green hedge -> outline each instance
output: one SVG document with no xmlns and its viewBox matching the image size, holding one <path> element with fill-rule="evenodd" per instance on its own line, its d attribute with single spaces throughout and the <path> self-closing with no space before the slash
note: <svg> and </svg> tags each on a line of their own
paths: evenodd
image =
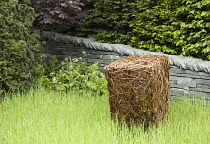
<svg viewBox="0 0 210 144">
<path fill-rule="evenodd" d="M 35 53 L 39 52 L 40 48 L 39 40 L 37 35 L 31 32 L 30 28 L 34 19 L 34 13 L 33 9 L 29 6 L 30 0 L 21 1 L 17 0 L 5 0 L 0 2 L 0 93 L 8 91 L 23 90 L 27 89 L 34 84 L 39 73 L 40 61 L 40 57 Z"/>
<path fill-rule="evenodd" d="M 177 7 L 175 15 L 176 20 L 172 23 L 172 25 L 175 29 L 175 31 L 173 31 L 173 44 L 180 48 L 182 52 L 180 53 L 187 56 L 191 56 L 208 60 L 210 60 L 210 34 L 209 36 L 210 30 L 210 1 L 208 0 L 183 0 L 181 5 L 178 9 Z"/>
<path fill-rule="evenodd" d="M 129 44 L 137 48 L 139 48 L 151 51 L 168 53 L 173 54 L 178 54 L 182 51 L 177 51 L 176 47 L 172 44 L 173 39 L 173 35 L 174 27 L 170 25 L 174 20 L 175 11 L 177 7 L 177 2 L 180 0 L 176 0 L 176 2 L 174 2 L 170 0 L 166 0 L 162 1 L 160 0 L 158 1 L 149 1 L 145 2 L 141 1 L 137 2 L 137 11 L 134 12 L 135 18 L 130 24 L 131 28 L 132 26 L 132 32 L 131 30 L 132 35 L 130 39 Z"/>
<path fill-rule="evenodd" d="M 126 43 L 129 41 L 130 37 L 129 33 L 131 30 L 130 25 L 130 21 L 134 20 L 133 19 L 132 16 L 132 12 L 135 7 L 135 3 L 128 0 L 118 0 L 114 1 L 108 0 L 102 0 L 101 2 L 97 2 L 94 4 L 94 8 L 89 10 L 90 15 L 87 16 L 87 19 L 85 23 L 80 25 L 80 26 L 76 31 L 76 35 L 79 36 L 85 36 L 94 37 L 103 42 L 118 43 Z"/>
<path fill-rule="evenodd" d="M 209 25 L 210 25 L 210 0 L 155 0 L 135 0 L 131 2 L 128 0 L 103 0 L 100 2 L 96 2 L 93 8 L 89 10 L 90 15 L 87 16 L 86 23 L 82 24 L 73 31 L 69 29 L 69 34 L 73 34 L 77 36 L 81 36 L 94 37 L 103 42 L 129 44 L 136 48 L 139 48 L 151 51 L 168 53 L 169 54 L 175 54 L 200 58 L 206 60 L 210 60 L 210 48 L 209 46 L 210 42 L 208 33 L 210 33 Z"/>
</svg>

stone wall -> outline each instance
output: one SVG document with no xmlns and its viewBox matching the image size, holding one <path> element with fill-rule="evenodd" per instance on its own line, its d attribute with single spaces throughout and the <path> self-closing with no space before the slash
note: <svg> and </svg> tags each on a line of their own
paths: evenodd
<svg viewBox="0 0 210 144">
<path fill-rule="evenodd" d="M 128 56 L 118 54 L 114 52 L 113 52 L 98 50 L 89 49 L 82 46 L 78 46 L 71 44 L 65 44 L 52 41 L 48 41 L 44 46 L 44 53 L 48 61 L 53 55 L 56 55 L 57 59 L 60 61 L 64 60 L 64 58 L 69 56 L 73 58 L 76 58 L 81 57 L 85 58 L 88 65 L 95 64 L 93 63 L 98 63 L 99 69 L 102 72 L 104 72 L 104 66 L 109 64 L 115 61 L 116 60 L 127 57 Z M 86 56 L 84 56 L 84 51 L 85 53 Z"/>
<path fill-rule="evenodd" d="M 180 63 L 176 62 L 172 63 L 174 62 L 172 60 L 176 61 L 176 57 L 172 57 L 171 59 L 170 66 L 170 80 L 171 96 L 181 95 L 185 94 L 189 94 L 192 96 L 196 95 L 199 96 L 206 96 L 206 99 L 210 100 L 210 73 L 209 68 L 210 66 L 210 62 L 202 61 L 203 60 L 192 59 L 192 61 L 187 58 L 186 59 L 182 58 Z M 104 66 L 109 64 L 116 60 L 127 57 L 129 54 L 124 53 L 124 54 L 114 51 L 110 51 L 110 49 L 103 48 L 97 49 L 98 50 L 92 48 L 92 46 L 85 46 L 79 42 L 75 44 L 69 43 L 70 42 L 61 41 L 57 39 L 49 40 L 49 36 L 46 38 L 48 38 L 45 45 L 44 53 L 47 57 L 48 59 L 54 55 L 58 56 L 57 57 L 60 61 L 64 59 L 66 57 L 71 56 L 72 58 L 77 57 L 82 57 L 84 56 L 83 52 L 87 53 L 85 58 L 88 64 L 92 64 L 98 62 L 99 64 L 99 70 L 103 72 L 103 70 Z M 197 61 L 197 65 L 193 64 Z M 144 54 L 148 54 L 145 51 Z M 152 54 L 156 54 L 153 51 Z M 92 43 L 95 44 L 95 42 Z M 180 58 L 180 56 L 177 57 Z M 161 53 L 156 53 L 159 54 Z"/>
<path fill-rule="evenodd" d="M 198 72 L 190 70 L 182 69 L 179 68 L 175 66 L 171 66 L 170 69 L 170 80 L 171 94 L 174 95 L 174 94 L 179 95 L 186 94 L 202 96 L 205 95 L 206 97 L 206 99 L 210 100 L 210 74 L 202 72 Z"/>
</svg>

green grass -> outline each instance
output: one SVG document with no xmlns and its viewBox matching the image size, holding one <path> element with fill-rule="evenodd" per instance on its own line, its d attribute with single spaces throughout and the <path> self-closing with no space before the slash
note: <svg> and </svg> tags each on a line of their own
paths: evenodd
<svg viewBox="0 0 210 144">
<path fill-rule="evenodd" d="M 170 112 L 165 119 L 165 122 L 157 127 L 151 126 L 146 133 L 141 126 L 135 126 L 130 130 L 125 126 L 119 127 L 118 124 L 110 120 L 108 97 L 107 95 L 100 96 L 94 95 L 89 92 L 81 92 L 75 91 L 67 93 L 52 92 L 48 92 L 42 89 L 38 89 L 40 90 L 32 91 L 25 96 L 15 95 L 11 98 L 6 96 L 2 104 L 0 106 L 0 143 L 3 144 L 209 144 L 210 140 L 210 107 L 205 105 L 204 101 L 200 100 L 193 104 L 187 98 L 171 103 Z"/>
</svg>

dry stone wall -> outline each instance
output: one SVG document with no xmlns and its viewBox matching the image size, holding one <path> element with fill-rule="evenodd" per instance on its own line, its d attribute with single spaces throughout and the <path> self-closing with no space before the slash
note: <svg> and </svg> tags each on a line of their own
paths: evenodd
<svg viewBox="0 0 210 144">
<path fill-rule="evenodd" d="M 44 46 L 44 54 L 46 57 L 47 62 L 53 55 L 57 55 L 56 56 L 59 61 L 61 61 L 65 59 L 65 57 L 77 58 L 81 57 L 85 58 L 88 65 L 95 64 L 93 63 L 98 63 L 99 69 L 102 72 L 104 72 L 104 66 L 109 64 L 119 59 L 127 57 L 128 56 L 118 54 L 114 52 L 99 50 L 95 50 L 87 48 L 83 46 L 77 46 L 72 44 L 60 43 L 52 41 L 47 41 L 45 45 Z"/>
<path fill-rule="evenodd" d="M 110 44 L 96 42 L 94 39 L 90 39 L 68 36 L 64 35 L 64 36 L 56 33 L 44 32 L 43 38 L 46 42 L 44 52 L 48 59 L 54 55 L 61 61 L 66 57 L 71 56 L 72 58 L 77 57 L 83 57 L 85 51 L 86 55 L 85 58 L 88 64 L 99 63 L 99 70 L 103 72 L 104 66 L 109 64 L 116 60 L 127 57 L 128 55 L 137 54 L 143 54 L 141 55 L 150 54 L 163 54 L 159 53 L 150 52 L 142 50 L 137 50 L 131 47 L 126 45 Z M 168 55 L 170 58 L 170 88 L 171 96 L 180 96 L 184 94 L 190 94 L 191 97 L 195 95 L 200 96 L 206 96 L 206 100 L 210 100 L 210 62 L 197 59 L 187 58 L 182 58 L 182 56 L 176 56 Z"/>
<path fill-rule="evenodd" d="M 210 74 L 202 72 L 198 72 L 190 70 L 182 69 L 179 68 L 175 66 L 171 66 L 170 69 L 170 80 L 171 94 L 175 94 L 179 95 L 186 94 L 194 95 L 195 94 L 199 96 L 201 96 L 206 95 L 207 97 L 206 98 L 210 100 Z"/>
</svg>

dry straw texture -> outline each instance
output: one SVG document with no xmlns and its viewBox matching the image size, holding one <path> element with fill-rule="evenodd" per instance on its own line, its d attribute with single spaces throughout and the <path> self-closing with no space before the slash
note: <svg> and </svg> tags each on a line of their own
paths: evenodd
<svg viewBox="0 0 210 144">
<path fill-rule="evenodd" d="M 110 110 L 112 118 L 116 116 L 119 121 L 125 120 L 125 121 L 129 127 L 133 124 L 143 123 L 146 127 L 151 123 L 158 124 L 165 116 L 168 109 L 169 103 L 169 60 L 168 56 L 158 55 L 134 55 L 123 59 L 118 60 L 112 63 L 104 68 L 106 77 L 108 81 L 109 96 Z"/>
</svg>

